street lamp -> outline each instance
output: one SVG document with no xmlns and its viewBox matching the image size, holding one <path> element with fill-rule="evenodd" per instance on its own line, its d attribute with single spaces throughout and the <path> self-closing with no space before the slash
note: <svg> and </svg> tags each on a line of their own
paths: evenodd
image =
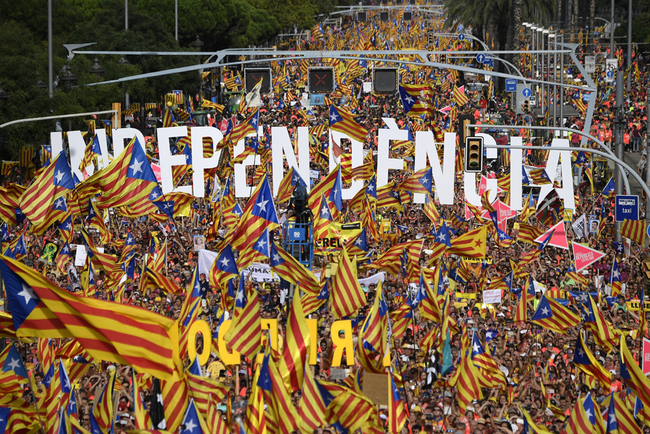
<svg viewBox="0 0 650 434">
<path fill-rule="evenodd" d="M 5 91 L 0 87 L 0 100 L 7 100 L 9 97 L 9 93 Z M 0 86 L 2 83 L 3 82 L 0 82 Z"/>
<path fill-rule="evenodd" d="M 70 65 L 66 65 L 65 67 L 66 71 L 63 75 L 59 80 L 63 82 L 66 88 L 66 92 L 70 92 L 73 86 L 77 83 L 78 79 L 78 77 L 74 75 L 71 71 L 71 69 Z"/>
<path fill-rule="evenodd" d="M 204 44 L 205 43 L 201 40 L 200 39 L 198 35 L 197 35 L 195 41 L 191 43 L 191 46 L 196 49 L 200 49 Z"/>
<path fill-rule="evenodd" d="M 44 89 L 48 87 L 48 85 L 41 80 L 40 77 L 40 73 L 37 69 L 35 73 L 36 77 L 36 82 L 35 87 L 39 89 Z"/>
<path fill-rule="evenodd" d="M 117 62 L 118 65 L 128 65 L 130 64 L 129 60 L 122 56 Z"/>
<path fill-rule="evenodd" d="M 98 76 L 102 75 L 105 71 L 105 69 L 100 66 L 98 62 L 98 58 L 96 56 L 93 61 L 94 63 L 89 70 L 89 72 L 97 75 Z"/>
</svg>

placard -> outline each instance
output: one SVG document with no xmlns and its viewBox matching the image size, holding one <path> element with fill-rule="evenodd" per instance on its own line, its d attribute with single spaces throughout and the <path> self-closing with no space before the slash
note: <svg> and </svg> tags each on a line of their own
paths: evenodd
<svg viewBox="0 0 650 434">
<path fill-rule="evenodd" d="M 194 251 L 197 252 L 197 251 L 205 249 L 205 236 L 203 235 L 194 235 L 193 238 Z"/>
<path fill-rule="evenodd" d="M 483 303 L 486 304 L 497 304 L 501 303 L 502 298 L 500 289 L 496 289 L 494 290 L 484 290 L 483 293 Z"/>
<path fill-rule="evenodd" d="M 376 405 L 388 405 L 388 376 L 385 374 L 379 374 L 364 372 L 363 375 L 363 386 L 362 390 L 364 395 L 365 395 Z"/>
</svg>

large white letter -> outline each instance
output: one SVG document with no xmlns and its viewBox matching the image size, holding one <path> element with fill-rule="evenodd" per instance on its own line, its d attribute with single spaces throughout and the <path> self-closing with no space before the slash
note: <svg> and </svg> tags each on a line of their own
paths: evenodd
<svg viewBox="0 0 650 434">
<path fill-rule="evenodd" d="M 522 174 L 523 168 L 523 150 L 517 149 L 510 149 L 510 161 L 511 165 L 510 170 L 510 209 L 517 211 L 523 209 L 522 196 L 523 187 L 522 189 L 523 178 Z M 516 146 L 523 146 L 523 141 L 522 137 L 511 137 L 511 145 Z"/>
<path fill-rule="evenodd" d="M 86 145 L 80 131 L 69 131 L 67 136 L 68 140 L 69 152 L 71 169 L 73 174 L 76 174 L 79 180 L 83 180 L 85 178 L 79 169 L 79 167 L 83 159 Z"/>
<path fill-rule="evenodd" d="M 555 188 L 559 196 L 563 201 L 565 209 L 575 209 L 573 182 L 571 167 L 571 151 L 560 151 L 552 150 L 553 147 L 570 147 L 568 139 L 557 138 L 553 138 L 545 170 L 551 180 L 555 180 L 560 157 L 562 158 L 561 167 L 562 188 Z M 541 203 L 551 190 L 556 187 L 552 184 L 548 184 L 541 187 L 538 203 Z"/>
<path fill-rule="evenodd" d="M 260 165 L 260 155 L 256 154 L 257 155 L 250 155 L 244 159 L 242 163 L 234 165 L 235 185 L 235 197 L 239 198 L 250 197 L 254 187 L 248 185 L 247 176 L 247 166 Z M 245 139 L 241 139 L 234 147 L 234 158 L 244 151 L 245 147 Z M 263 133 L 262 126 L 257 130 Z"/>
<path fill-rule="evenodd" d="M 390 128 L 392 129 L 379 129 L 378 136 L 377 174 L 377 189 L 389 183 L 388 182 L 389 169 L 403 170 L 403 159 L 399 158 L 397 159 L 389 158 L 390 148 L 390 140 L 408 140 L 408 131 L 397 129 Z"/>
<path fill-rule="evenodd" d="M 445 133 L 444 145 L 444 159 L 443 164 L 444 170 L 441 166 L 434 138 L 432 131 L 417 131 L 415 139 L 415 172 L 426 167 L 427 158 L 432 168 L 433 182 L 436 193 L 441 204 L 446 205 L 453 205 L 454 201 L 455 161 L 455 153 L 456 133 Z M 414 194 L 414 203 L 425 203 L 425 194 Z"/>
<path fill-rule="evenodd" d="M 121 128 L 119 129 L 114 129 L 112 134 L 113 140 L 113 144 L 114 156 L 116 157 L 125 149 L 124 142 L 126 140 L 131 141 L 136 136 L 146 154 L 146 145 L 144 137 L 142 133 L 138 130 L 134 128 Z M 157 128 L 158 138 L 160 138 L 161 131 L 165 131 L 165 128 Z"/>
<path fill-rule="evenodd" d="M 205 126 L 201 127 L 192 127 L 192 156 L 194 197 L 205 197 L 204 169 L 209 169 L 217 166 L 220 158 L 221 150 L 216 151 L 217 146 L 223 138 L 223 134 L 218 128 Z M 211 138 L 213 145 L 213 156 L 208 158 L 204 158 L 203 147 L 203 137 Z"/>
<path fill-rule="evenodd" d="M 172 127 L 164 128 L 158 130 L 158 141 L 160 161 L 161 171 L 161 183 L 163 195 L 174 191 L 183 192 L 192 194 L 192 186 L 180 186 L 175 189 L 173 183 L 172 166 L 184 165 L 186 162 L 184 154 L 171 155 L 169 139 L 173 137 L 182 137 L 187 136 L 187 126 Z"/>
<path fill-rule="evenodd" d="M 284 175 L 284 158 L 286 157 L 287 163 L 289 168 L 293 167 L 300 175 L 307 184 L 308 192 L 310 187 L 309 176 L 309 127 L 299 127 L 297 132 L 298 144 L 298 163 L 288 131 L 287 127 L 272 127 L 271 131 L 272 165 L 273 195 L 277 197 L 279 187 Z"/>
</svg>

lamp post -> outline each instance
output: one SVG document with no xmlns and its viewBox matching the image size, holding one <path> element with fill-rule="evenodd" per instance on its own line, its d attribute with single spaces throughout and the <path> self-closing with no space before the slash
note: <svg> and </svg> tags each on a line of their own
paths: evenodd
<svg viewBox="0 0 650 434">
<path fill-rule="evenodd" d="M 98 76 L 101 76 L 105 71 L 106 70 L 99 65 L 99 61 L 97 57 L 96 56 L 93 60 L 93 64 L 89 70 L 89 72 L 94 74 Z"/>
<path fill-rule="evenodd" d="M 129 109 L 130 103 L 130 98 L 129 93 L 125 91 L 125 105 L 124 109 Z M 117 62 L 118 65 L 129 65 L 130 63 L 123 55 Z"/>
<path fill-rule="evenodd" d="M 615 7 L 614 0 L 611 0 L 611 10 L 610 31 L 610 55 L 609 57 L 610 59 L 614 57 L 614 11 Z"/>
<path fill-rule="evenodd" d="M 63 82 L 67 92 L 69 93 L 72 89 L 73 86 L 77 83 L 78 79 L 78 77 L 74 75 L 71 71 L 71 69 L 70 65 L 66 65 L 65 68 L 66 72 L 58 79 Z"/>
<path fill-rule="evenodd" d="M 7 100 L 9 97 L 9 93 L 5 91 L 0 87 L 0 100 Z M 2 83 L 3 82 L 0 82 L 0 86 Z"/>
<path fill-rule="evenodd" d="M 48 0 L 48 15 L 47 19 L 48 23 L 48 93 L 50 98 L 54 97 L 53 96 L 53 77 L 54 79 L 53 70 L 53 52 L 52 43 L 53 45 L 52 36 L 52 0 Z"/>
</svg>

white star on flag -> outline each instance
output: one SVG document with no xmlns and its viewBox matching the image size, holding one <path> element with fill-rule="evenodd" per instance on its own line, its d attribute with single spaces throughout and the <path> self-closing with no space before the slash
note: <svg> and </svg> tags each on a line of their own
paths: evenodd
<svg viewBox="0 0 650 434">
<path fill-rule="evenodd" d="M 137 158 L 136 158 L 134 163 L 130 166 L 129 167 L 132 171 L 132 175 L 135 176 L 138 172 L 142 172 L 143 171 L 142 166 L 144 162 L 138 162 Z"/>
</svg>

